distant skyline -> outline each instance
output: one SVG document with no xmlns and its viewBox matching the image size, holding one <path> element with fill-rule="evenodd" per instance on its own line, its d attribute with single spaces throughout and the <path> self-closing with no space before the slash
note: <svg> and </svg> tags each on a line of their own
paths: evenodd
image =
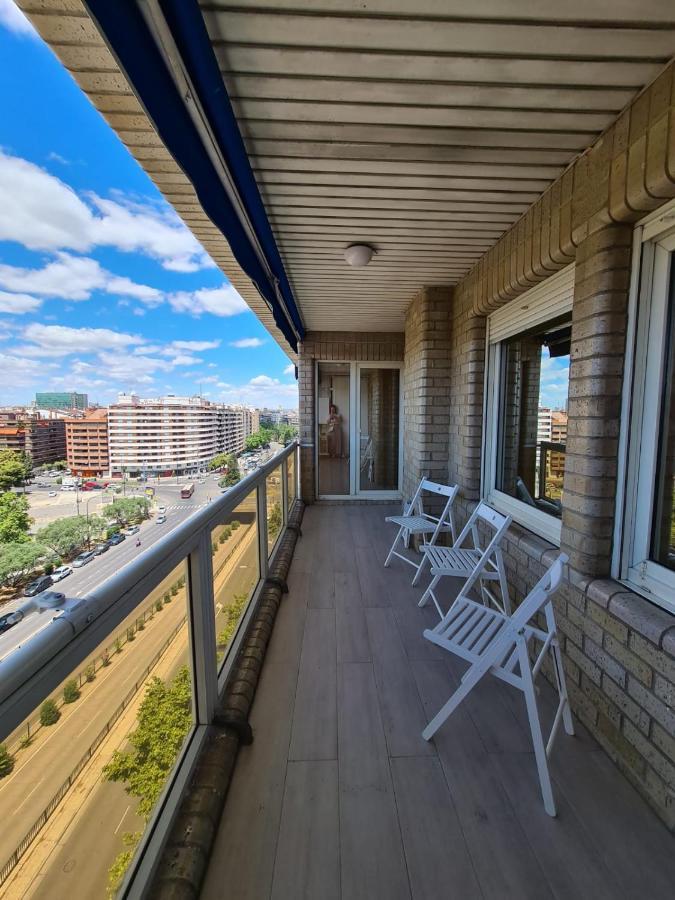
<svg viewBox="0 0 675 900">
<path fill-rule="evenodd" d="M 5 375 L 0 391 L 0 405 L 30 403 L 38 391 L 77 391 L 87 393 L 91 401 L 108 405 L 120 391 L 134 391 L 144 396 L 201 394 L 210 400 L 258 406 L 297 408 L 297 388 L 291 363 L 151 182 L 53 54 L 9 0 L 0 0 L 0 83 L 3 108 L 0 118 L 0 365 Z"/>
</svg>

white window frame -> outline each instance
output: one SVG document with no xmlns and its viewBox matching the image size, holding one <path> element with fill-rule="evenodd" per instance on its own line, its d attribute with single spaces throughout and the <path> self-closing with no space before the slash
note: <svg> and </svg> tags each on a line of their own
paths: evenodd
<svg viewBox="0 0 675 900">
<path fill-rule="evenodd" d="M 485 440 L 483 448 L 482 475 L 482 496 L 497 510 L 512 517 L 514 521 L 559 547 L 560 543 L 562 520 L 533 507 L 501 491 L 496 488 L 499 412 L 502 342 L 515 335 L 572 311 L 574 287 L 574 264 L 571 264 L 494 313 L 487 320 L 484 406 Z"/>
<path fill-rule="evenodd" d="M 657 473 L 658 435 L 666 360 L 666 334 L 670 267 L 675 264 L 675 203 L 671 203 L 645 219 L 635 230 L 633 266 L 634 276 L 631 289 L 627 335 L 626 369 L 622 413 L 622 439 L 620 448 L 619 493 L 623 513 L 617 516 L 614 545 L 613 576 L 664 609 L 675 613 L 675 572 L 650 559 L 655 482 Z"/>
</svg>

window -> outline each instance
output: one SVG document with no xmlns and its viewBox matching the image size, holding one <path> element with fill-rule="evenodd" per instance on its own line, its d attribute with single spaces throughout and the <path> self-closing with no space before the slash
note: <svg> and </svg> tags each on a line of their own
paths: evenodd
<svg viewBox="0 0 675 900">
<path fill-rule="evenodd" d="M 640 281 L 632 309 L 634 325 L 629 344 L 634 350 L 632 379 L 626 379 L 630 389 L 630 429 L 628 433 L 628 462 L 620 565 L 618 575 L 651 599 L 675 613 L 675 233 L 671 218 L 662 215 L 655 223 L 638 230 L 641 246 Z"/>
<path fill-rule="evenodd" d="M 491 316 L 488 329 L 487 414 L 484 471 L 484 492 L 492 505 L 547 539 L 559 543 L 567 435 L 567 415 L 574 269 L 571 265 Z"/>
</svg>

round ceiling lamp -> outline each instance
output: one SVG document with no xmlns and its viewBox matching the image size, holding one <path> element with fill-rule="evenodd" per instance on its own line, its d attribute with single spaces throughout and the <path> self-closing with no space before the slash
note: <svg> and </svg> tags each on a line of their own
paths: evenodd
<svg viewBox="0 0 675 900">
<path fill-rule="evenodd" d="M 352 244 L 345 249 L 344 254 L 345 260 L 350 266 L 357 267 L 363 267 L 368 265 L 376 251 L 368 245 L 364 244 Z"/>
</svg>

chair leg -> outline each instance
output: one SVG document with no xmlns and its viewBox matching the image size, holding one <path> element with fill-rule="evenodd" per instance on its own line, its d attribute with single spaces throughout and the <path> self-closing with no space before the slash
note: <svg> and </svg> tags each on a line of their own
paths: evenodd
<svg viewBox="0 0 675 900">
<path fill-rule="evenodd" d="M 560 700 L 563 704 L 563 723 L 566 733 L 571 736 L 575 734 L 573 721 L 566 686 L 566 682 L 561 653 L 557 637 L 554 637 L 551 646 L 551 652 L 553 660 L 558 691 Z"/>
<path fill-rule="evenodd" d="M 519 665 L 532 739 L 535 757 L 545 810 L 550 816 L 555 817 L 557 813 L 549 773 L 545 746 L 542 733 L 531 670 L 527 649 L 527 643 L 520 634 L 517 640 L 519 651 Z"/>
<path fill-rule="evenodd" d="M 443 724 L 481 679 L 487 674 L 487 670 L 478 671 L 475 667 L 466 671 L 465 676 L 460 685 L 425 728 L 422 733 L 424 740 L 429 741 Z"/>
<path fill-rule="evenodd" d="M 433 597 L 433 589 L 437 584 L 441 577 L 440 575 L 435 575 L 419 601 L 418 604 L 419 607 L 424 607 L 427 603 L 430 596 Z"/>
<path fill-rule="evenodd" d="M 401 537 L 405 529 L 404 526 L 401 526 L 398 531 L 384 564 L 384 567 L 388 567 L 390 563 L 392 555 L 394 554 L 394 550 L 397 543 Z"/>
<path fill-rule="evenodd" d="M 422 574 L 425 565 L 428 559 L 428 558 L 422 549 L 422 559 L 419 564 L 415 575 L 412 582 L 412 586 L 416 586 Z"/>
</svg>

